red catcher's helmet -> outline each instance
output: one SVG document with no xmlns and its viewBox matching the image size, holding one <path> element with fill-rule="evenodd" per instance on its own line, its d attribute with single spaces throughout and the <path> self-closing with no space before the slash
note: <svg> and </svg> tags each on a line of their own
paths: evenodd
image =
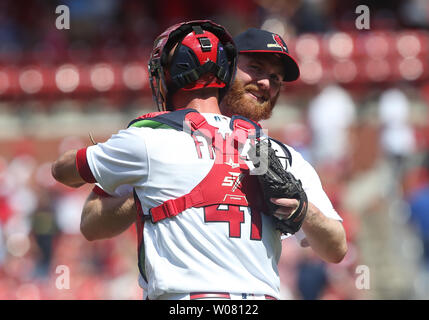
<svg viewBox="0 0 429 320">
<path fill-rule="evenodd" d="M 195 20 L 174 25 L 157 37 L 148 63 L 150 82 L 153 97 L 160 111 L 172 110 L 171 97 L 178 89 L 189 90 L 195 90 L 212 87 L 219 88 L 219 101 L 223 98 L 234 78 L 236 69 L 237 57 L 237 51 L 231 36 L 222 26 L 216 24 L 209 20 Z M 169 54 L 174 47 L 174 51 L 169 62 Z"/>
</svg>

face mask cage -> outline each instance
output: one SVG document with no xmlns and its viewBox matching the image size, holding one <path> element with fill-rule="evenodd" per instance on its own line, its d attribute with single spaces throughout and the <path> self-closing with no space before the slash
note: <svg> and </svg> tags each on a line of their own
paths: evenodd
<svg viewBox="0 0 429 320">
<path fill-rule="evenodd" d="M 155 102 L 159 111 L 167 111 L 166 103 L 166 99 L 165 95 L 167 88 L 162 67 L 159 59 L 154 59 L 150 61 L 148 66 L 149 80 L 150 85 L 154 102 Z"/>
</svg>

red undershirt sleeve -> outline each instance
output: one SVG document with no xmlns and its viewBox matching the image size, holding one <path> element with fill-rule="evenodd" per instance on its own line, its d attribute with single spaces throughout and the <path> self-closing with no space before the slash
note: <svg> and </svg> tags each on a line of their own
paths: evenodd
<svg viewBox="0 0 429 320">
<path fill-rule="evenodd" d="M 109 194 L 103 190 L 103 189 L 96 185 L 92 190 L 92 192 L 93 192 L 99 196 L 104 197 L 111 197 L 113 196 Z"/>
<path fill-rule="evenodd" d="M 87 160 L 86 154 L 87 148 L 81 148 L 83 149 L 79 149 L 76 155 L 76 166 L 80 176 L 82 177 L 82 179 L 88 183 L 93 183 L 97 182 L 92 173 L 88 163 Z"/>
</svg>

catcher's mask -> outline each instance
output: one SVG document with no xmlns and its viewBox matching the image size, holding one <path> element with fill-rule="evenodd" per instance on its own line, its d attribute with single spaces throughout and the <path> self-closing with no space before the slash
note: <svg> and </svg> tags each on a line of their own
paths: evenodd
<svg viewBox="0 0 429 320">
<path fill-rule="evenodd" d="M 222 26 L 216 24 L 209 20 L 195 20 L 174 25 L 157 37 L 148 63 L 149 77 L 153 97 L 160 111 L 172 110 L 171 97 L 178 89 L 189 90 L 196 90 L 204 88 L 219 88 L 219 101 L 223 98 L 234 78 L 236 69 L 237 57 L 237 51 L 231 36 Z M 171 56 L 169 53 L 174 49 Z"/>
</svg>

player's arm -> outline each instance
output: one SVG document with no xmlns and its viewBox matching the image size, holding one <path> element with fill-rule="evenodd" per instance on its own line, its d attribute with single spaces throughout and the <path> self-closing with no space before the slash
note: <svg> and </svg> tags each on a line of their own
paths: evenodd
<svg viewBox="0 0 429 320">
<path fill-rule="evenodd" d="M 331 263 L 338 263 L 342 261 L 347 251 L 347 245 L 345 231 L 340 221 L 328 217 L 321 212 L 316 206 L 309 202 L 307 214 L 302 225 L 302 229 L 305 233 L 305 237 L 302 241 L 302 246 L 310 246 L 317 255 L 324 260 Z M 294 199 L 289 199 L 284 198 L 280 199 L 273 199 L 272 202 L 282 207 L 278 210 L 279 214 L 289 215 L 292 211 L 298 207 L 298 201 Z"/>
<path fill-rule="evenodd" d="M 51 171 L 53 177 L 59 182 L 70 187 L 76 188 L 79 187 L 85 183 L 84 179 L 80 175 L 76 166 L 76 157 L 78 150 L 69 150 L 62 155 L 52 164 Z"/>
<path fill-rule="evenodd" d="M 347 252 L 347 244 L 345 231 L 341 222 L 337 220 L 326 217 L 317 207 L 310 203 L 309 204 L 308 212 L 302 227 L 303 230 L 306 235 L 306 241 L 313 251 L 326 261 L 333 263 L 338 263 L 342 261 Z"/>
<path fill-rule="evenodd" d="M 142 131 L 136 128 L 131 128 L 127 130 L 122 130 L 117 134 L 112 136 L 108 141 L 76 151 L 68 152 L 53 164 L 52 173 L 57 180 L 67 185 L 73 186 L 77 182 L 82 183 L 86 182 L 91 183 L 98 182 L 102 189 L 112 195 L 119 187 L 124 185 L 135 186 L 144 184 L 147 178 L 148 168 L 146 149 Z M 131 216 L 137 212 L 132 208 L 134 201 L 128 201 L 124 198 L 122 203 L 114 198 L 103 198 L 103 203 L 94 195 L 90 195 L 85 205 L 82 216 L 82 232 L 85 237 L 92 240 L 109 237 L 120 233 L 131 224 Z M 112 211 L 105 210 L 112 205 Z"/>
<path fill-rule="evenodd" d="M 136 221 L 136 210 L 132 194 L 119 197 L 103 197 L 92 191 L 85 203 L 82 211 L 80 228 L 82 233 L 87 240 L 91 241 L 109 238 L 116 236 L 129 228 L 132 223 Z"/>
<path fill-rule="evenodd" d="M 134 206 L 134 200 L 132 196 L 132 188 L 139 186 L 143 186 L 147 179 L 148 173 L 148 161 L 143 131 L 137 128 L 131 128 L 126 130 L 122 130 L 107 141 L 81 150 L 82 156 L 77 155 L 77 164 L 79 173 L 88 181 L 95 181 L 99 184 L 88 197 L 83 208 L 81 219 L 81 233 L 89 240 L 93 240 L 111 238 L 125 231 L 136 219 L 137 210 Z"/>
<path fill-rule="evenodd" d="M 338 263 L 342 261 L 347 251 L 347 244 L 345 232 L 341 222 L 342 220 L 333 207 L 331 202 L 323 189 L 319 176 L 313 167 L 297 152 L 290 148 L 293 160 L 293 164 L 290 169 L 294 175 L 300 179 L 308 199 L 308 210 L 300 231 L 295 236 L 299 239 L 302 246 L 310 246 L 317 255 L 324 260 L 331 263 Z M 294 199 L 280 199 L 277 204 L 283 206 L 279 209 L 285 212 L 284 214 L 290 214 L 298 205 L 298 201 Z"/>
</svg>

